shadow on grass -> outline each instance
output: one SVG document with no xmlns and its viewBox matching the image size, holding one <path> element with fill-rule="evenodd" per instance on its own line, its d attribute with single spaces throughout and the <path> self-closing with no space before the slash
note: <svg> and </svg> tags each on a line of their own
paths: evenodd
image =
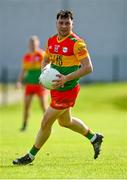
<svg viewBox="0 0 127 180">
<path fill-rule="evenodd" d="M 0 165 L 1 170 L 3 167 L 3 169 L 8 168 L 14 168 L 21 167 L 19 168 L 26 166 L 24 165 L 15 165 L 11 164 L 13 165 Z M 30 165 L 26 165 L 29 166 L 33 166 L 33 164 L 28 164 Z"/>
<path fill-rule="evenodd" d="M 115 107 L 121 110 L 126 111 L 127 111 L 127 95 L 123 95 L 125 96 L 120 96 L 112 99 L 112 102 L 114 106 L 117 106 Z"/>
<path fill-rule="evenodd" d="M 0 168 L 13 168 L 15 166 L 13 165 L 1 165 Z"/>
</svg>

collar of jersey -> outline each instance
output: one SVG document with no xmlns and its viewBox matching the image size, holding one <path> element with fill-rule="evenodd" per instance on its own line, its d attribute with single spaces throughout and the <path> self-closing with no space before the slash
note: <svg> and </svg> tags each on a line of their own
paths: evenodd
<svg viewBox="0 0 127 180">
<path fill-rule="evenodd" d="M 73 33 L 71 31 L 68 35 L 60 40 L 58 40 L 58 34 L 57 37 L 57 42 L 59 43 L 63 41 L 67 38 Z"/>
</svg>

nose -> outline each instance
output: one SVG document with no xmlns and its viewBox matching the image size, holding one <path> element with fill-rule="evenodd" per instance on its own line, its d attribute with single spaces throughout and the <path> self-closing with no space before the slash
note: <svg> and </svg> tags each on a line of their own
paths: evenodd
<svg viewBox="0 0 127 180">
<path fill-rule="evenodd" d="M 63 28 L 66 28 L 66 24 L 64 22 L 62 25 Z"/>
</svg>

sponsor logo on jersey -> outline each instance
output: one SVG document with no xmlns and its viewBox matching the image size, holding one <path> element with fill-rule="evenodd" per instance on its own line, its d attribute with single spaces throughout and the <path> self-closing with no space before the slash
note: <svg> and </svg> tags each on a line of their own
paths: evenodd
<svg viewBox="0 0 127 180">
<path fill-rule="evenodd" d="M 58 52 L 60 45 L 54 45 L 54 52 Z"/>
<path fill-rule="evenodd" d="M 38 55 L 36 56 L 35 57 L 35 61 L 39 61 L 41 57 Z"/>
<path fill-rule="evenodd" d="M 63 52 L 66 53 L 67 53 L 68 49 L 67 47 L 63 47 Z"/>
</svg>

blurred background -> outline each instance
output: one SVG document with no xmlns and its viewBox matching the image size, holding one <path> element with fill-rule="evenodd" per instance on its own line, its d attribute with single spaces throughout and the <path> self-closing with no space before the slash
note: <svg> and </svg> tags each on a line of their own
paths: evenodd
<svg viewBox="0 0 127 180">
<path fill-rule="evenodd" d="M 41 47 L 44 49 L 47 38 L 56 32 L 55 22 L 56 20 L 56 13 L 61 9 L 68 9 L 74 11 L 74 32 L 76 33 L 84 39 L 85 39 L 89 50 L 94 67 L 94 72 L 81 80 L 82 83 L 99 82 L 106 82 L 127 81 L 127 0 L 0 0 L 0 72 L 1 92 L 7 93 L 7 84 L 16 81 L 20 69 L 22 56 L 27 50 L 29 37 L 32 35 L 38 35 L 41 41 Z M 8 96 L 2 95 L 5 102 Z"/>
</svg>

